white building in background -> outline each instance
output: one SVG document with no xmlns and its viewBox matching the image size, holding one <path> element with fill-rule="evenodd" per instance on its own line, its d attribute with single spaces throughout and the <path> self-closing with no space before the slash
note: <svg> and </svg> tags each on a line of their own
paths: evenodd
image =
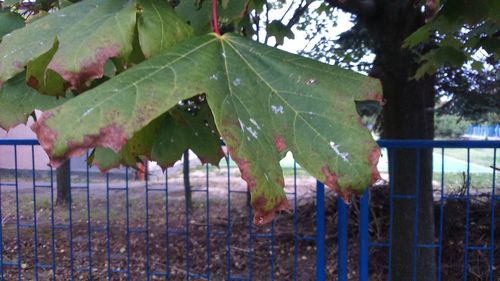
<svg viewBox="0 0 500 281">
<path fill-rule="evenodd" d="M 0 169 L 14 169 L 16 159 L 15 155 L 17 155 L 17 169 L 33 169 L 32 154 L 32 150 L 31 146 L 18 146 L 15 153 L 14 146 L 6 146 L 0 145 Z M 30 118 L 27 125 L 20 125 L 15 127 L 8 131 L 6 131 L 0 128 L 0 139 L 10 138 L 11 139 L 35 139 L 36 137 L 29 127 L 34 121 Z M 44 150 L 39 146 L 34 146 L 35 162 L 35 169 L 40 170 L 47 170 L 51 168 L 48 165 L 49 159 Z"/>
<path fill-rule="evenodd" d="M 15 169 L 17 160 L 17 169 L 22 170 L 29 170 L 33 169 L 33 163 L 35 170 L 48 170 L 51 168 L 48 166 L 49 160 L 47 153 L 38 145 L 34 146 L 33 150 L 34 154 L 35 164 L 32 160 L 32 146 L 19 145 L 16 149 L 11 145 L 0 145 L 0 169 Z M 36 136 L 30 127 L 33 122 L 32 117 L 28 121 L 27 125 L 19 125 L 7 131 L 0 128 L 0 139 L 36 139 Z M 86 164 L 85 157 L 78 157 L 72 159 L 71 165 L 73 170 L 78 171 L 86 171 Z M 99 171 L 95 168 L 90 168 L 94 171 Z"/>
<path fill-rule="evenodd" d="M 0 170 L 5 169 L 11 170 L 15 169 L 17 160 L 17 170 L 29 170 L 33 169 L 32 152 L 32 146 L 17 146 L 16 151 L 12 145 L 0 145 Z M 32 117 L 27 121 L 27 125 L 20 125 L 15 127 L 8 131 L 6 131 L 0 128 L 0 139 L 36 139 L 36 136 L 30 127 L 33 122 Z M 33 147 L 35 161 L 34 166 L 35 170 L 50 170 L 48 154 L 38 145 Z M 82 156 L 80 157 L 75 157 L 71 159 L 71 167 L 72 171 L 81 172 L 85 172 L 87 167 L 86 156 Z M 150 176 L 155 176 L 158 178 L 163 178 L 163 170 L 154 162 L 149 162 L 148 165 Z M 196 166 L 201 165 L 195 154 L 191 152 L 190 155 L 190 166 Z M 177 161 L 170 171 L 182 171 L 182 161 Z M 91 167 L 90 171 L 94 173 L 101 173 L 97 167 Z M 115 172 L 123 172 L 124 168 L 117 170 L 112 170 Z"/>
</svg>

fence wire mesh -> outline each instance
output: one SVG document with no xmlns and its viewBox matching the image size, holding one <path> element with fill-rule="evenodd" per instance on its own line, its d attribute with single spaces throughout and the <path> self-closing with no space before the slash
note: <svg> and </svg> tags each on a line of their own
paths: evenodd
<svg viewBox="0 0 500 281">
<path fill-rule="evenodd" d="M 236 166 L 228 157 L 222 160 L 219 168 L 198 164 L 193 158 L 190 172 L 192 203 L 186 201 L 181 167 L 175 166 L 164 171 L 151 168 L 143 181 L 136 170 L 123 168 L 104 174 L 86 166 L 83 160 L 72 162 L 70 198 L 68 204 L 56 205 L 57 189 L 55 171 L 46 165 L 46 158 L 40 156 L 40 147 L 35 140 L 2 139 L 0 143 L 0 274 L 1 280 L 267 280 L 392 280 L 392 257 L 394 204 L 398 200 L 418 201 L 419 183 L 413 195 L 394 193 L 390 160 L 391 154 L 403 149 L 414 151 L 433 149 L 433 174 L 435 238 L 431 243 L 422 243 L 417 236 L 419 205 L 415 204 L 416 218 L 411 226 L 415 235 L 412 245 L 415 280 L 419 280 L 416 265 L 420 249 L 430 249 L 436 252 L 437 280 L 500 280 L 500 226 L 500 196 L 498 167 L 500 142 L 484 141 L 379 141 L 385 150 L 379 167 L 384 180 L 347 205 L 293 162 L 284 163 L 285 189 L 291 208 L 290 212 L 280 214 L 274 222 L 264 227 L 254 227 L 249 194 Z"/>
</svg>

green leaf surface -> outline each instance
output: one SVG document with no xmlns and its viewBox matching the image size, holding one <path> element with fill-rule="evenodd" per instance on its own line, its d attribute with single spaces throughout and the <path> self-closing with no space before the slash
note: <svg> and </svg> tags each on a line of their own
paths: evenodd
<svg viewBox="0 0 500 281">
<path fill-rule="evenodd" d="M 432 74 L 436 72 L 439 67 L 443 65 L 447 65 L 455 67 L 459 67 L 465 62 L 467 58 L 465 54 L 457 47 L 450 45 L 446 45 L 436 49 L 431 50 L 421 57 L 422 64 L 418 68 L 414 77 L 412 77 L 418 80 L 426 74 Z"/>
<path fill-rule="evenodd" d="M 96 148 L 92 161 L 95 164 L 103 171 L 117 167 L 121 164 L 128 166 L 134 166 L 139 162 L 144 161 L 140 156 L 145 156 L 148 160 L 155 161 L 163 168 L 171 167 L 176 161 L 180 159 L 183 153 L 187 149 L 191 149 L 199 158 L 202 163 L 208 163 L 217 166 L 224 154 L 220 145 L 220 136 L 216 129 L 212 114 L 205 100 L 196 111 L 189 111 L 182 109 L 178 106 L 165 113 L 134 134 L 124 147 L 117 153 L 108 148 Z"/>
<path fill-rule="evenodd" d="M 130 69 L 97 87 L 55 109 L 45 112 L 33 127 L 44 149 L 49 153 L 52 163 L 56 165 L 68 157 L 81 154 L 91 147 L 107 147 L 119 152 L 135 133 L 172 108 L 181 100 L 189 98 L 196 94 L 205 93 L 217 127 L 252 194 L 252 204 L 255 209 L 255 223 L 262 224 L 272 220 L 276 211 L 286 210 L 288 206 L 283 188 L 284 182 L 279 162 L 289 150 L 299 164 L 310 173 L 347 199 L 352 191 L 360 192 L 379 178 L 376 166 L 380 150 L 365 127 L 360 123 L 354 101 L 381 100 L 381 88 L 378 81 L 360 74 L 291 54 L 229 34 L 222 36 L 211 34 L 188 40 Z"/>
<path fill-rule="evenodd" d="M 500 27 L 500 1 L 496 0 L 480 0 L 476 1 L 458 0 L 450 0 L 446 1 L 442 1 L 443 5 L 440 8 L 438 14 L 408 37 L 404 41 L 403 47 L 410 48 L 416 47 L 418 44 L 427 42 L 432 38 L 434 42 L 439 42 L 439 46 L 430 50 L 420 58 L 420 62 L 423 62 L 415 74 L 414 78 L 419 78 L 426 74 L 430 74 L 434 73 L 443 66 L 458 66 L 465 61 L 471 61 L 481 49 L 490 54 L 496 55 L 497 50 L 489 44 L 489 40 L 498 40 L 498 31 Z"/>
<path fill-rule="evenodd" d="M 193 32 L 189 25 L 185 23 L 176 16 L 174 10 L 167 1 L 138 0 L 138 3 L 140 7 L 140 15 L 138 19 L 138 23 L 139 39 L 142 51 L 146 57 L 150 57 L 191 36 Z"/>
<path fill-rule="evenodd" d="M 81 20 L 70 26 L 66 26 L 62 32 L 57 35 L 59 42 L 59 48 L 50 62 L 48 68 L 60 74 L 65 80 L 69 82 L 71 88 L 84 88 L 86 82 L 102 76 L 104 65 L 109 58 L 126 58 L 132 50 L 132 42 L 136 20 L 136 8 L 133 1 L 117 0 L 100 0 L 96 5 L 97 7 L 90 13 L 81 16 Z M 58 16 L 70 16 L 65 14 L 65 10 L 73 8 L 77 4 L 61 10 Z M 39 25 L 39 22 L 33 23 Z"/>
<path fill-rule="evenodd" d="M 21 73 L 12 79 L 6 82 L 4 86 L 0 91 L 0 127 L 7 130 L 19 124 L 25 123 L 30 115 L 35 109 L 46 110 L 57 106 L 68 100 L 67 98 L 57 98 L 48 96 L 44 96 L 39 94 L 25 84 L 24 73 Z"/>
<path fill-rule="evenodd" d="M 203 35 L 212 31 L 212 1 L 186 0 L 182 0 L 175 9 L 177 15 L 193 28 L 196 35 Z M 227 2 L 227 6 L 221 5 L 218 6 L 218 16 L 220 25 L 224 25 L 241 19 L 246 9 L 246 0 L 232 0 Z"/>
<path fill-rule="evenodd" d="M 174 162 L 181 158 L 182 153 L 187 149 L 191 149 L 198 157 L 202 163 L 209 163 L 217 167 L 224 154 L 221 148 L 220 137 L 215 124 L 212 113 L 207 103 L 203 102 L 200 107 L 196 112 L 177 108 L 171 109 L 163 122 L 161 129 L 153 145 L 150 158 L 164 168 L 172 166 Z"/>
<path fill-rule="evenodd" d="M 17 13 L 12 12 L 8 11 L 1 11 L 0 9 L 0 43 L 2 37 L 16 29 L 22 28 L 24 25 L 24 19 Z"/>
<path fill-rule="evenodd" d="M 27 80 L 27 84 L 37 91 L 42 94 L 56 96 L 63 96 L 65 93 L 65 82 L 63 78 L 57 73 L 51 69 L 47 69 L 48 64 L 49 64 L 58 48 L 58 41 L 56 40 L 53 47 L 46 53 L 29 62 L 27 67 L 26 76 Z"/>
<path fill-rule="evenodd" d="M 86 0 L 44 17 L 32 23 L 21 29 L 16 30 L 4 37 L 0 46 L 0 85 L 22 71 L 29 61 L 47 52 L 52 48 L 56 35 L 66 28 L 74 25 L 93 12 L 102 0 Z"/>
<path fill-rule="evenodd" d="M 111 57 L 121 64 L 127 66 L 129 58 L 132 64 L 137 62 L 131 58 L 144 58 L 140 52 L 149 57 L 192 35 L 190 27 L 177 17 L 167 1 L 147 0 L 130 1 L 126 0 L 85 0 L 50 14 L 5 37 L 0 47 L 0 57 L 4 58 L 0 63 L 0 84 L 23 70 L 26 65 L 31 69 L 27 79 L 38 82 L 30 84 L 43 93 L 54 95 L 61 95 L 68 88 L 81 90 L 88 87 L 90 81 L 102 77 L 104 65 Z M 51 79 L 56 72 L 62 79 Z M 133 53 L 134 47 L 139 54 Z"/>
</svg>

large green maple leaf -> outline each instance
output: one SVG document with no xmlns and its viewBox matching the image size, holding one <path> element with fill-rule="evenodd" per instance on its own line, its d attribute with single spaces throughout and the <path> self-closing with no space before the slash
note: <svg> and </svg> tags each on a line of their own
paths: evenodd
<svg viewBox="0 0 500 281">
<path fill-rule="evenodd" d="M 108 81 L 52 110 L 46 111 L 33 127 L 41 144 L 49 154 L 54 165 L 71 156 L 81 154 L 91 147 L 108 147 L 118 152 L 135 133 L 172 108 L 180 101 L 200 93 L 206 93 L 208 103 L 213 113 L 217 128 L 225 142 L 232 158 L 236 161 L 252 195 L 252 204 L 255 210 L 254 223 L 262 224 L 272 220 L 276 211 L 288 209 L 286 197 L 283 190 L 284 182 L 279 162 L 287 151 L 291 151 L 299 164 L 311 174 L 346 198 L 351 191 L 360 192 L 379 178 L 376 166 L 380 150 L 365 127 L 360 123 L 354 101 L 381 100 L 381 88 L 378 81 L 360 74 L 294 55 L 229 34 L 221 36 L 211 34 L 186 41 L 130 69 Z"/>
</svg>

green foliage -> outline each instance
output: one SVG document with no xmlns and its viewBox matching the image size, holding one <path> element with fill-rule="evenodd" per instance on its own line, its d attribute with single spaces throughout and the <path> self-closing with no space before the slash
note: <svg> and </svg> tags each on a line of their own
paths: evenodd
<svg viewBox="0 0 500 281">
<path fill-rule="evenodd" d="M 192 27 L 196 35 L 202 35 L 212 31 L 212 0 L 182 0 L 175 9 L 179 17 Z M 232 0 L 228 1 L 222 1 L 224 5 L 219 5 L 218 10 L 220 28 L 226 28 L 233 25 L 238 25 L 243 20 L 244 20 L 247 1 L 243 0 Z"/>
<path fill-rule="evenodd" d="M 16 29 L 20 28 L 24 26 L 24 20 L 19 14 L 12 12 L 8 11 L 4 11 L 0 9 L 0 41 L 3 36 L 7 34 Z"/>
<path fill-rule="evenodd" d="M 457 0 L 449 0 L 444 2 L 438 14 L 426 24 L 416 31 L 405 40 L 404 47 L 413 48 L 418 47 L 420 44 L 434 41 L 436 48 L 425 53 L 421 56 L 420 60 L 422 64 L 413 78 L 418 79 L 427 74 L 433 74 L 439 69 L 444 66 L 453 67 L 459 67 L 469 61 L 476 61 L 482 64 L 484 61 L 478 59 L 476 54 L 480 50 L 484 51 L 494 60 L 499 60 L 500 42 L 499 33 L 500 27 L 500 1 L 494 0 L 481 0 L 477 1 Z"/>
<path fill-rule="evenodd" d="M 435 129 L 435 133 L 436 137 L 445 138 L 458 138 L 464 135 L 466 130 L 471 123 L 465 121 L 454 115 L 437 115 L 435 118 L 435 124 L 434 122 Z"/>
<path fill-rule="evenodd" d="M 193 31 L 188 25 L 183 23 L 175 15 L 175 13 L 166 1 L 149 1 L 143 0 L 138 2 L 140 6 L 139 10 L 140 16 L 137 25 L 140 47 L 146 58 L 148 58 L 162 51 L 191 36 Z"/>
<path fill-rule="evenodd" d="M 14 32 L 0 44 L 0 80 L 9 94 L 0 97 L 9 97 L 14 84 L 30 100 L 14 122 L 1 115 L 6 127 L 23 119 L 36 108 L 46 110 L 33 127 L 43 147 L 48 153 L 54 166 L 73 156 L 82 154 L 90 148 L 96 148 L 90 160 L 105 169 L 121 164 L 134 166 L 136 162 L 151 158 L 166 167 L 175 162 L 186 149 L 192 149 L 204 162 L 218 163 L 222 156 L 220 137 L 224 139 L 229 153 L 238 165 L 252 195 L 256 223 L 261 224 L 272 220 L 276 211 L 287 209 L 287 200 L 283 190 L 284 180 L 279 162 L 289 150 L 301 166 L 347 199 L 351 191 L 360 192 L 379 177 L 376 167 L 380 150 L 360 121 L 356 109 L 356 101 L 380 101 L 381 88 L 377 80 L 268 47 L 229 33 L 223 35 L 205 34 L 211 27 L 208 1 L 197 1 L 199 17 L 193 18 L 187 11 L 194 11 L 190 1 L 183 1 L 175 10 L 181 17 L 176 16 L 165 0 L 86 0 L 50 13 Z M 227 28 L 242 34 L 241 24 L 248 18 L 248 7 L 261 7 L 260 2 L 222 1 L 220 23 Z M 68 100 L 39 95 L 63 95 L 70 91 L 77 96 Z M 24 68 L 27 68 L 26 81 L 38 94 L 21 82 Z M 49 110 L 53 106 L 47 102 L 57 101 L 60 105 Z"/>
<path fill-rule="evenodd" d="M 63 98 L 57 99 L 53 97 L 41 95 L 26 85 L 24 78 L 24 73 L 21 73 L 3 85 L 0 89 L 0 127 L 7 130 L 17 125 L 25 122 L 35 109 L 44 110 L 52 108 L 65 102 L 69 98 Z"/>
<path fill-rule="evenodd" d="M 93 156 L 90 160 L 102 170 L 107 170 L 120 165 L 134 166 L 138 162 L 138 158 L 144 156 L 153 161 L 156 161 L 161 167 L 166 168 L 172 166 L 181 156 L 186 149 L 190 149 L 199 156 L 202 163 L 209 163 L 217 167 L 223 155 L 221 148 L 220 138 L 213 119 L 212 113 L 206 102 L 204 95 L 199 95 L 192 99 L 186 100 L 171 110 L 163 114 L 135 133 L 133 136 L 118 153 L 108 148 L 98 148 L 94 151 Z"/>
<path fill-rule="evenodd" d="M 20 2 L 20 0 L 4 0 L 3 3 L 3 5 L 7 6 L 11 6 Z"/>
<path fill-rule="evenodd" d="M 375 45 L 372 36 L 364 26 L 360 24 L 352 17 L 354 25 L 352 28 L 340 34 L 338 38 L 331 38 L 327 33 L 332 26 L 331 22 L 335 22 L 339 11 L 334 9 L 326 10 L 320 7 L 317 11 L 310 11 L 306 17 L 316 18 L 323 12 L 325 15 L 322 20 L 316 21 L 309 20 L 304 22 L 300 28 L 305 31 L 310 30 L 315 30 L 312 32 L 307 32 L 306 40 L 316 42 L 306 50 L 302 50 L 301 54 L 320 60 L 324 60 L 329 63 L 340 66 L 347 69 L 353 69 L 363 72 L 368 72 L 371 67 L 371 62 L 365 58 L 374 52 Z M 316 27 L 310 27 L 311 23 L 315 23 Z"/>
<path fill-rule="evenodd" d="M 135 3 L 121 0 L 86 0 L 53 13 L 11 33 L 9 37 L 4 39 L 0 47 L 0 55 L 4 58 L 0 63 L 0 84 L 6 81 L 22 71 L 26 65 L 31 76 L 27 77 L 29 85 L 45 94 L 58 95 L 64 95 L 66 88 L 82 90 L 88 87 L 88 82 L 103 76 L 103 67 L 108 59 L 113 58 L 121 68 L 126 66 L 133 52 L 135 31 L 137 28 L 139 35 L 138 52 L 142 51 L 147 58 L 154 53 L 170 46 L 175 42 L 191 35 L 190 29 L 175 16 L 171 7 L 162 1 L 139 0 Z M 32 60 L 43 55 L 47 58 Z M 47 79 L 46 75 L 51 75 L 55 79 Z M 158 28 L 153 33 L 151 28 Z M 42 62 L 49 60 L 48 65 Z"/>
<path fill-rule="evenodd" d="M 268 25 L 267 26 L 267 30 L 268 36 L 273 37 L 275 37 L 277 45 L 283 45 L 285 37 L 289 39 L 294 39 L 294 33 L 286 26 L 280 21 L 276 20 L 274 20 Z"/>
<path fill-rule="evenodd" d="M 438 83 L 437 88 L 438 96 L 448 100 L 438 107 L 437 112 L 440 114 L 451 114 L 460 116 L 467 120 L 478 122 L 483 122 L 498 123 L 500 119 L 500 78 L 499 80 L 500 59 L 488 69 L 475 70 L 468 66 L 464 66 L 459 68 L 443 68 L 437 73 Z"/>
</svg>

